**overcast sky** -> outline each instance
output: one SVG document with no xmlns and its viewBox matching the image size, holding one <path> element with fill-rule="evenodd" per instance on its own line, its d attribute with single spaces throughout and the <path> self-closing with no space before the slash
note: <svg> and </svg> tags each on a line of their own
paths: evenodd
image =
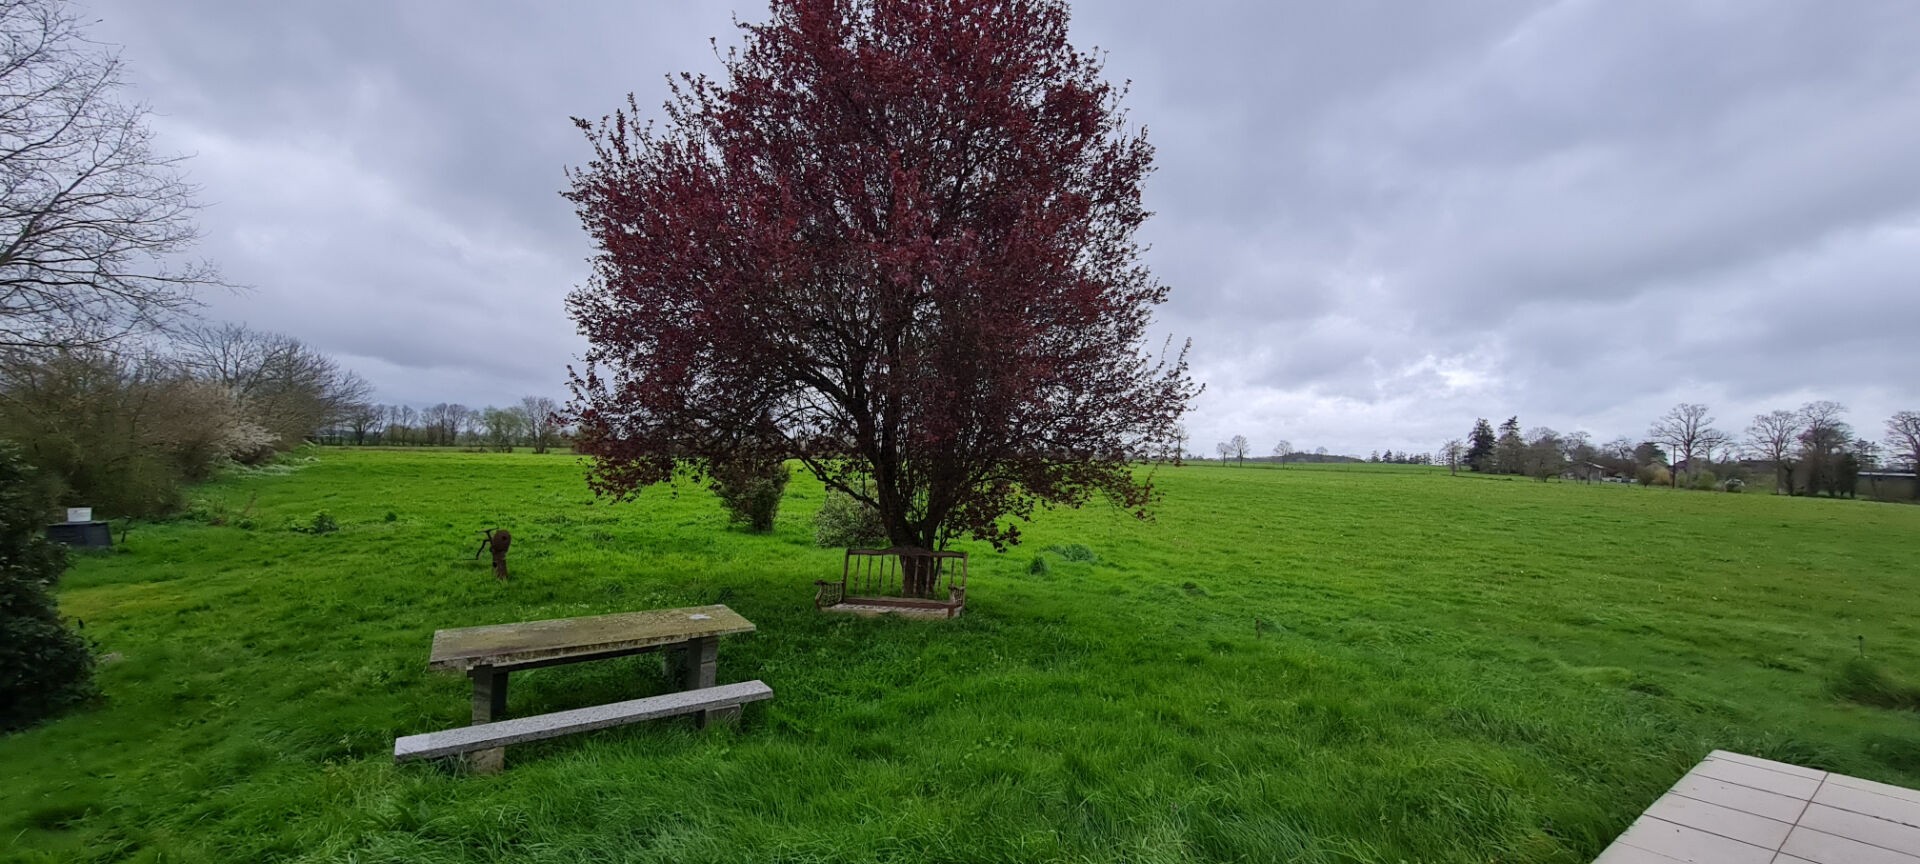
<svg viewBox="0 0 1920 864">
<path fill-rule="evenodd" d="M 1108 77 L 1133 81 L 1127 105 L 1159 149 L 1148 191 L 1150 266 L 1174 291 L 1159 317 L 1163 332 L 1194 339 L 1194 370 L 1208 388 L 1189 420 L 1195 450 L 1238 432 L 1264 454 L 1280 439 L 1333 451 L 1432 450 L 1482 416 L 1609 436 L 1639 434 L 1675 401 L 1709 402 L 1725 428 L 1739 430 L 1755 412 L 1821 398 L 1844 402 L 1857 429 L 1875 436 L 1892 411 L 1920 407 L 1920 9 L 1912 1 L 1244 2 L 1083 1 L 1075 5 L 1074 42 L 1108 51 Z M 560 189 L 589 150 L 568 117 L 609 114 L 631 90 L 648 109 L 664 100 L 667 72 L 715 70 L 708 39 L 738 43 L 731 17 L 764 18 L 762 3 L 251 2 L 91 0 L 95 38 L 123 45 L 135 95 L 152 106 L 160 148 L 188 154 L 207 203 L 203 252 L 249 292 L 209 297 L 209 316 L 286 332 L 332 353 L 373 381 L 383 402 L 505 404 L 529 393 L 563 395 L 564 367 L 581 349 L 561 299 L 585 278 L 590 247 Z"/>
</svg>

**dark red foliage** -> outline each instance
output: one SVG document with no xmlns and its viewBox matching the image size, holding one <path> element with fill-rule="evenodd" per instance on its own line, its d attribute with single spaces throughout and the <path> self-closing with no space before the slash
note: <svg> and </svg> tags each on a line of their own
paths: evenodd
<svg viewBox="0 0 1920 864">
<path fill-rule="evenodd" d="M 1152 309 L 1168 294 L 1139 261 L 1140 189 L 1152 157 L 1143 133 L 1130 133 L 1095 59 L 1069 46 L 1065 5 L 1045 0 L 775 0 L 768 24 L 744 26 L 746 46 L 725 56 L 725 82 L 680 75 L 662 129 L 641 122 L 635 103 L 596 124 L 577 120 L 597 151 L 567 193 L 599 249 L 591 284 L 569 296 L 569 309 L 591 346 L 570 405 L 597 492 L 623 498 L 688 466 L 701 473 L 744 459 L 798 458 L 827 484 L 878 506 L 893 543 L 939 548 L 964 533 L 1005 546 L 1038 504 L 1080 505 L 1098 491 L 1143 518 L 1153 490 L 1128 465 L 1135 455 L 1164 451 L 1196 390 L 1184 354 L 1154 359 L 1143 351 Z"/>
</svg>

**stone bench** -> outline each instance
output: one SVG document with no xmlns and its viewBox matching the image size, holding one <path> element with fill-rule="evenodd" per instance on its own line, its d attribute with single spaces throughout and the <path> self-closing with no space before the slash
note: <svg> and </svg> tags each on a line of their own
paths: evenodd
<svg viewBox="0 0 1920 864">
<path fill-rule="evenodd" d="M 735 709 L 747 703 L 773 698 L 773 690 L 759 679 L 740 683 L 675 692 L 646 698 L 499 721 L 397 738 L 393 751 L 396 763 L 469 753 L 649 720 L 702 712 Z"/>
</svg>

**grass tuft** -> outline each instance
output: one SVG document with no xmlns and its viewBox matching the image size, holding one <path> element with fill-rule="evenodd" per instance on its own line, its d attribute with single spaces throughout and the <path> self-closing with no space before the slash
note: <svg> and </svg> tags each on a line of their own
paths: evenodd
<svg viewBox="0 0 1920 864">
<path fill-rule="evenodd" d="M 1911 711 L 1920 710 L 1920 688 L 1903 680 L 1898 679 L 1878 664 L 1863 657 L 1855 656 L 1842 662 L 1830 680 L 1829 691 L 1836 697 L 1867 706 Z"/>
<path fill-rule="evenodd" d="M 1075 543 L 1049 546 L 1047 551 L 1057 555 L 1066 561 L 1084 563 L 1097 563 L 1099 558 L 1087 545 Z"/>
</svg>

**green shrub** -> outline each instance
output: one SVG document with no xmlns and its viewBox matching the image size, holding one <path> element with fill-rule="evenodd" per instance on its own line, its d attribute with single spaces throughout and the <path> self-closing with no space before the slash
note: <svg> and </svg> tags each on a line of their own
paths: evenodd
<svg viewBox="0 0 1920 864">
<path fill-rule="evenodd" d="M 235 455 L 257 446 L 258 433 L 225 387 L 184 377 L 169 363 L 99 351 L 77 350 L 10 355 L 0 376 L 0 436 L 19 442 L 54 504 L 91 507 L 107 516 L 161 516 L 180 509 L 184 485 L 210 478 Z"/>
<path fill-rule="evenodd" d="M 1673 481 L 1669 469 L 1660 465 L 1643 465 L 1636 470 L 1636 481 L 1643 486 L 1668 485 Z"/>
<path fill-rule="evenodd" d="M 191 499 L 182 515 L 187 520 L 204 523 L 211 526 L 222 526 L 228 524 L 232 518 L 231 509 L 225 500 L 216 498 Z"/>
<path fill-rule="evenodd" d="M 1088 547 L 1082 544 L 1068 544 L 1050 546 L 1048 551 L 1058 555 L 1064 560 L 1074 562 L 1092 563 L 1098 560 L 1096 554 Z"/>
<path fill-rule="evenodd" d="M 840 491 L 828 490 L 822 505 L 815 518 L 815 539 L 818 546 L 824 548 L 868 548 L 886 544 L 886 534 L 876 509 Z"/>
<path fill-rule="evenodd" d="M 319 535 L 337 532 L 340 528 L 337 520 L 325 511 L 315 513 L 312 518 L 305 522 L 297 522 L 289 526 L 289 530 L 305 534 Z"/>
<path fill-rule="evenodd" d="M 1044 555 L 1036 555 L 1031 561 L 1027 569 L 1028 574 L 1035 576 L 1046 576 L 1051 574 L 1051 566 L 1047 559 Z"/>
<path fill-rule="evenodd" d="M 1701 470 L 1691 476 L 1690 483 L 1692 488 L 1699 491 L 1714 491 L 1719 481 L 1717 476 L 1712 470 Z"/>
<path fill-rule="evenodd" d="M 710 479 L 712 488 L 728 512 L 732 523 L 746 525 L 752 532 L 765 533 L 772 531 L 779 504 L 790 476 L 789 470 L 784 462 L 748 462 L 724 467 L 715 471 Z"/>
<path fill-rule="evenodd" d="M 46 501 L 33 493 L 38 487 L 10 445 L 0 444 L 0 733 L 24 728 L 98 695 L 92 682 L 93 656 L 85 640 L 63 623 L 50 589 L 66 566 L 65 550 L 42 537 Z"/>
</svg>

